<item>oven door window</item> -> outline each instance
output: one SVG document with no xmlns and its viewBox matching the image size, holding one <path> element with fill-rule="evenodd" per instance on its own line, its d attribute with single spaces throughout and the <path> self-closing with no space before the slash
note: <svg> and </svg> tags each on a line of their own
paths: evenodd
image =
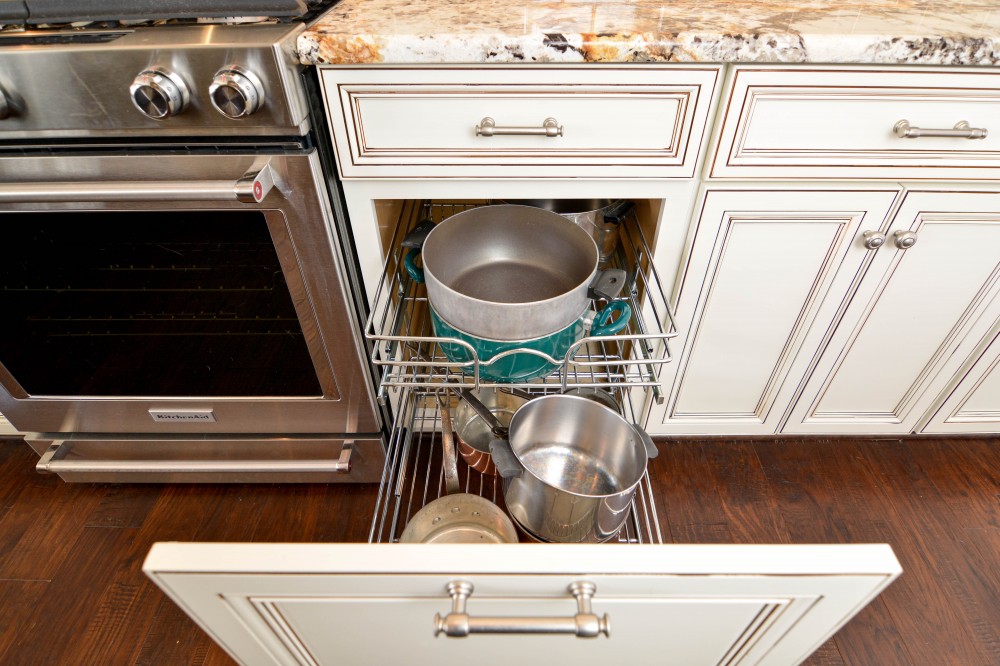
<svg viewBox="0 0 1000 666">
<path fill-rule="evenodd" d="M 185 396 L 198 397 L 321 396 L 322 391 L 263 211 L 202 210 L 186 211 L 8 213 L 0 217 L 0 362 L 25 392 L 37 396 Z"/>
</svg>

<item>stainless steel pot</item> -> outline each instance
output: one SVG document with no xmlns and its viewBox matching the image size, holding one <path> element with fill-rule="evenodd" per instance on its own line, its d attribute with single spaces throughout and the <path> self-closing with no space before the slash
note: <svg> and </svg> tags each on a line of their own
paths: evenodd
<svg viewBox="0 0 1000 666">
<path fill-rule="evenodd" d="M 570 220 L 590 233 L 599 249 L 601 262 L 605 261 L 613 255 L 618 245 L 620 224 L 628 213 L 634 208 L 634 202 L 626 200 L 596 199 L 547 199 L 543 200 L 507 200 L 502 203 L 535 207 L 554 212 Z"/>
<path fill-rule="evenodd" d="M 516 529 L 511 521 L 497 505 L 477 495 L 461 492 L 458 476 L 456 455 L 452 434 L 453 425 L 447 400 L 439 400 L 442 418 L 442 433 L 443 467 L 447 495 L 429 503 L 419 510 L 407 524 L 399 539 L 400 543 L 517 543 L 518 537 Z"/>
<path fill-rule="evenodd" d="M 415 251 L 405 257 L 406 268 L 414 278 L 426 282 L 429 303 L 440 317 L 456 328 L 478 338 L 503 341 L 539 338 L 565 329 L 585 311 L 594 294 L 591 288 L 597 274 L 599 252 L 589 233 L 554 213 L 529 206 L 498 205 L 475 208 L 451 216 L 431 229 L 422 245 L 423 270 L 414 264 Z"/>
<path fill-rule="evenodd" d="M 492 459 L 504 481 L 504 498 L 509 513 L 526 532 L 540 540 L 560 542 L 603 542 L 615 536 L 623 527 L 637 486 L 645 473 L 648 459 L 656 456 L 656 448 L 647 434 L 604 405 L 582 397 L 564 394 L 543 396 L 530 401 L 518 409 L 511 421 L 507 441 L 496 439 L 491 444 Z"/>
</svg>

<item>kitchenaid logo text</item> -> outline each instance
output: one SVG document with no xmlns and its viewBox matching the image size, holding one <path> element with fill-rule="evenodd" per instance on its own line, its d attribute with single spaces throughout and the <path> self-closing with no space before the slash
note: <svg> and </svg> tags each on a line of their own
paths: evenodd
<svg viewBox="0 0 1000 666">
<path fill-rule="evenodd" d="M 150 410 L 149 413 L 154 421 L 159 422 L 193 421 L 206 422 L 216 422 L 216 418 L 212 410 L 185 411 L 158 411 Z"/>
</svg>

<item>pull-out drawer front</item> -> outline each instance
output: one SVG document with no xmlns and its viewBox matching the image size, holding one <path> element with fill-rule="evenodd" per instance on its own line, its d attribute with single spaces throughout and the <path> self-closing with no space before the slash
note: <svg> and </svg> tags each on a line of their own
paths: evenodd
<svg viewBox="0 0 1000 666">
<path fill-rule="evenodd" d="M 259 665 L 433 664 L 437 666 L 490 666 L 560 664 L 603 666 L 610 664 L 761 665 L 782 666 L 799 663 L 900 574 L 899 564 L 887 545 L 795 546 L 622 546 L 573 544 L 497 545 L 475 544 L 237 544 L 156 543 L 142 567 L 157 585 L 240 663 Z M 580 630 L 601 622 L 608 631 L 587 639 Z M 583 610 L 575 599 L 586 586 L 591 593 Z"/>
<path fill-rule="evenodd" d="M 340 172 L 344 178 L 444 177 L 676 177 L 693 177 L 719 73 L 719 67 L 594 67 L 580 68 L 522 66 L 518 68 L 448 68 L 436 69 L 368 68 L 326 69 L 321 72 Z M 496 128 L 476 132 L 491 118 Z M 546 120 L 553 129 L 544 134 Z"/>
<path fill-rule="evenodd" d="M 868 178 L 943 179 L 1000 179 L 1000 71 L 965 68 L 959 70 L 831 68 L 762 68 L 744 67 L 735 69 L 726 99 L 715 154 L 709 160 L 709 176 L 727 178 Z M 960 136 L 936 136 L 943 130 L 978 138 L 985 129 L 985 139 Z M 913 138 L 906 138 L 901 120 L 908 122 Z M 964 121 L 969 129 L 955 128 Z"/>
</svg>

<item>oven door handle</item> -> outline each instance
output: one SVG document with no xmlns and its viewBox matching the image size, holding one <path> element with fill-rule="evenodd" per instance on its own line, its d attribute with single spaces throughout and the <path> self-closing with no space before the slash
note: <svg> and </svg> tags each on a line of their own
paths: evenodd
<svg viewBox="0 0 1000 666">
<path fill-rule="evenodd" d="M 106 474 L 145 473 L 153 474 L 172 473 L 238 474 L 243 473 L 351 473 L 354 448 L 353 441 L 344 442 L 338 460 L 124 460 L 64 459 L 71 453 L 72 447 L 70 443 L 61 440 L 51 443 L 36 465 L 36 472 L 45 474 L 102 473 Z"/>
<path fill-rule="evenodd" d="M 239 201 L 245 203 L 261 203 L 274 187 L 275 181 L 274 174 L 269 162 L 256 164 L 235 182 L 218 180 L 166 181 L 59 182 L 39 183 L 0 183 L 0 203 L 95 202 L 139 201 Z"/>
</svg>

